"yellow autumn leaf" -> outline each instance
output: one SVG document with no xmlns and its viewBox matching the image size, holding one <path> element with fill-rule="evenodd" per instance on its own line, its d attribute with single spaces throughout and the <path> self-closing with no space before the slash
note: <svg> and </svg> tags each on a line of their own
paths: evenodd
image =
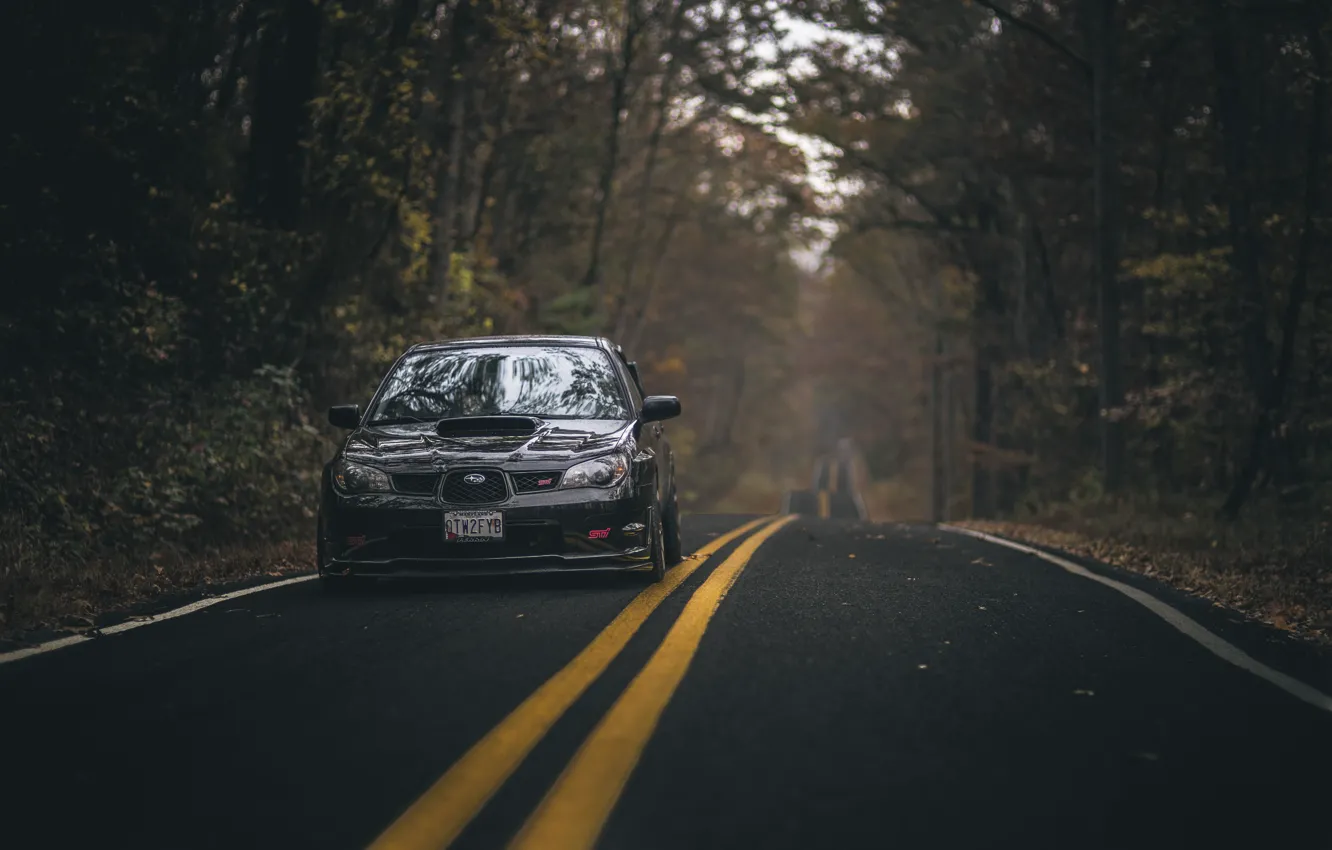
<svg viewBox="0 0 1332 850">
<path fill-rule="evenodd" d="M 654 371 L 660 374 L 685 374 L 687 370 L 684 361 L 679 357 L 670 357 L 655 364 Z"/>
</svg>

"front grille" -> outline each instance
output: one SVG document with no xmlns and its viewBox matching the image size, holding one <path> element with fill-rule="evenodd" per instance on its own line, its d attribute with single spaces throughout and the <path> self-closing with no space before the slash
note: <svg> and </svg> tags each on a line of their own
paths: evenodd
<svg viewBox="0 0 1332 850">
<path fill-rule="evenodd" d="M 558 486 L 562 473 L 557 471 L 554 472 L 536 472 L 516 473 L 512 475 L 514 489 L 518 493 L 540 492 L 554 489 Z"/>
<path fill-rule="evenodd" d="M 391 476 L 393 488 L 398 492 L 429 495 L 433 493 L 439 478 L 438 473 L 405 473 Z"/>
<path fill-rule="evenodd" d="M 445 502 L 457 504 L 483 504 L 503 501 L 507 495 L 507 489 L 502 472 L 496 469 L 460 469 L 448 473 L 445 478 L 441 492 L 441 497 Z M 473 482 L 465 480 L 470 476 L 480 476 L 482 480 Z"/>
</svg>

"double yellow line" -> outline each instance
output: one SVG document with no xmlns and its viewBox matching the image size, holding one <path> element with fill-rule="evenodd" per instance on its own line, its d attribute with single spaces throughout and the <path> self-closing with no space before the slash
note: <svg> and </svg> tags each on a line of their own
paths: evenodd
<svg viewBox="0 0 1332 850">
<path fill-rule="evenodd" d="M 714 539 L 633 599 L 597 637 L 469 750 L 371 845 L 371 850 L 442 850 L 455 839 L 564 713 L 620 653 L 651 613 L 712 555 L 736 539 L 749 535 L 694 593 L 656 652 L 595 728 L 509 847 L 519 850 L 556 847 L 567 850 L 592 847 L 605 824 L 671 696 L 683 678 L 715 610 L 761 544 L 796 517 L 758 518 Z"/>
</svg>

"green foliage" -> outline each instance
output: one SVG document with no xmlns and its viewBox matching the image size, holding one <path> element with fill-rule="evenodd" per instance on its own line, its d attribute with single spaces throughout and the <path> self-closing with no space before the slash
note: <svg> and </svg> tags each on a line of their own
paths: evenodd
<svg viewBox="0 0 1332 850">
<path fill-rule="evenodd" d="M 243 537 L 286 533 L 288 524 L 308 521 L 316 492 L 312 479 L 330 443 L 308 420 L 309 400 L 290 368 L 263 366 L 247 379 L 229 380 L 202 394 L 178 386 L 156 394 L 130 423 L 108 416 L 88 417 L 82 410 L 63 417 L 63 404 L 44 410 L 25 404 L 9 409 L 18 432 L 0 443 L 0 482 L 5 486 L 5 514 L 19 521 L 24 533 L 49 539 L 54 547 L 73 546 L 85 553 L 103 549 L 115 551 L 198 543 L 220 544 Z"/>
<path fill-rule="evenodd" d="M 965 389 L 952 406 L 966 422 L 946 438 L 969 467 L 952 484 L 984 514 L 1034 505 L 1190 500 L 1209 511 L 1228 493 L 1242 505 L 1251 479 L 1258 493 L 1292 513 L 1316 518 L 1332 500 L 1332 442 L 1313 425 L 1332 417 L 1331 255 L 1326 211 L 1329 183 L 1327 54 L 1332 21 L 1326 3 L 1293 3 L 1287 15 L 1264 15 L 1240 3 L 1117 4 L 1113 131 L 1119 142 L 1117 221 L 1110 221 L 1120 248 L 1119 298 L 1123 318 L 1115 333 L 1101 334 L 1095 209 L 1092 65 L 1086 59 L 1087 5 L 1071 1 L 1005 4 L 1007 20 L 978 3 L 835 3 L 805 0 L 794 7 L 807 20 L 860 35 L 882 51 L 834 38 L 800 51 L 817 72 L 793 77 L 785 118 L 840 148 L 836 175 L 863 189 L 838 207 L 842 228 L 832 247 L 837 271 L 881 283 L 884 302 L 902 308 L 889 318 L 894 335 L 916 337 L 913 355 L 929 364 L 938 329 L 958 356 L 943 370 Z M 1102 467 L 1101 419 L 1117 422 L 1127 438 L 1123 492 L 1104 494 L 1091 482 Z M 1125 403 L 1104 412 L 1099 404 L 1102 338 L 1117 339 Z M 906 406 L 880 429 L 929 452 L 929 430 L 915 427 L 923 402 Z M 923 285 L 950 268 L 965 271 L 967 297 L 946 297 L 939 309 L 920 298 Z M 983 458 L 1013 451 L 1028 459 L 991 473 Z M 903 259 L 913 250 L 929 252 L 925 265 Z M 984 491 L 991 482 L 999 504 L 989 505 Z M 1231 50 L 1239 66 L 1228 72 L 1224 58 Z M 911 377 L 921 399 L 930 388 Z"/>
<path fill-rule="evenodd" d="M 420 340 L 534 330 L 619 334 L 644 361 L 689 363 L 659 376 L 662 383 L 716 372 L 746 343 L 769 355 L 794 309 L 786 240 L 797 214 L 803 161 L 798 152 L 727 116 L 730 106 L 760 96 L 741 82 L 759 60 L 737 46 L 771 27 L 773 10 L 684 3 L 634 8 L 600 4 L 423 3 L 412 0 L 215 4 L 128 0 L 69 16 L 59 4 L 21 0 L 12 11 L 16 113 L 43 117 L 15 129 L 0 157 L 0 239 L 15 286 L 0 308 L 0 407 L 7 426 L 0 434 L 0 599 L 34 598 L 44 592 L 42 564 L 64 565 L 76 576 L 136 576 L 145 556 L 170 550 L 178 560 L 259 540 L 309 537 L 320 468 L 333 443 L 315 412 L 334 402 L 364 401 L 399 352 Z M 724 393 L 709 391 L 710 420 L 729 425 L 738 415 Z M 614 147 L 607 144 L 615 79 L 626 95 Z M 719 425 L 701 441 L 715 454 L 732 441 Z M 777 380 L 765 365 L 744 384 L 763 392 Z M 695 462 L 690 435 L 702 427 L 685 422 L 682 463 Z M 597 210 L 609 211 L 594 253 Z M 706 483 L 711 497 L 728 485 L 720 477 Z M 690 341 L 674 346 L 686 314 Z"/>
</svg>

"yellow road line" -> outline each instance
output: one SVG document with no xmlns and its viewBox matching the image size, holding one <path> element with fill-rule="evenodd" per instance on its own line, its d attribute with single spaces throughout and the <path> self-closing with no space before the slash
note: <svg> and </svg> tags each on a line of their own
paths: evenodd
<svg viewBox="0 0 1332 850">
<path fill-rule="evenodd" d="M 828 490 L 834 492 L 838 492 L 838 481 L 840 466 L 840 460 L 835 458 L 832 463 L 830 470 L 829 477 Z"/>
<path fill-rule="evenodd" d="M 718 537 L 695 552 L 690 558 L 668 571 L 664 580 L 641 591 L 593 641 L 479 741 L 370 845 L 370 850 L 441 850 L 449 845 L 487 802 L 558 719 L 615 658 L 657 606 L 713 553 L 764 523 L 774 522 L 774 517 L 761 517 Z"/>
<path fill-rule="evenodd" d="M 723 599 L 761 544 L 796 517 L 787 515 L 746 539 L 696 590 L 661 645 L 594 730 L 510 845 L 508 850 L 584 850 L 592 848 L 620 796 L 667 703 L 682 680 L 698 648 L 708 624 Z"/>
<path fill-rule="evenodd" d="M 820 490 L 818 494 L 818 509 L 820 518 L 830 518 L 830 499 L 828 491 L 824 490 Z"/>
</svg>

